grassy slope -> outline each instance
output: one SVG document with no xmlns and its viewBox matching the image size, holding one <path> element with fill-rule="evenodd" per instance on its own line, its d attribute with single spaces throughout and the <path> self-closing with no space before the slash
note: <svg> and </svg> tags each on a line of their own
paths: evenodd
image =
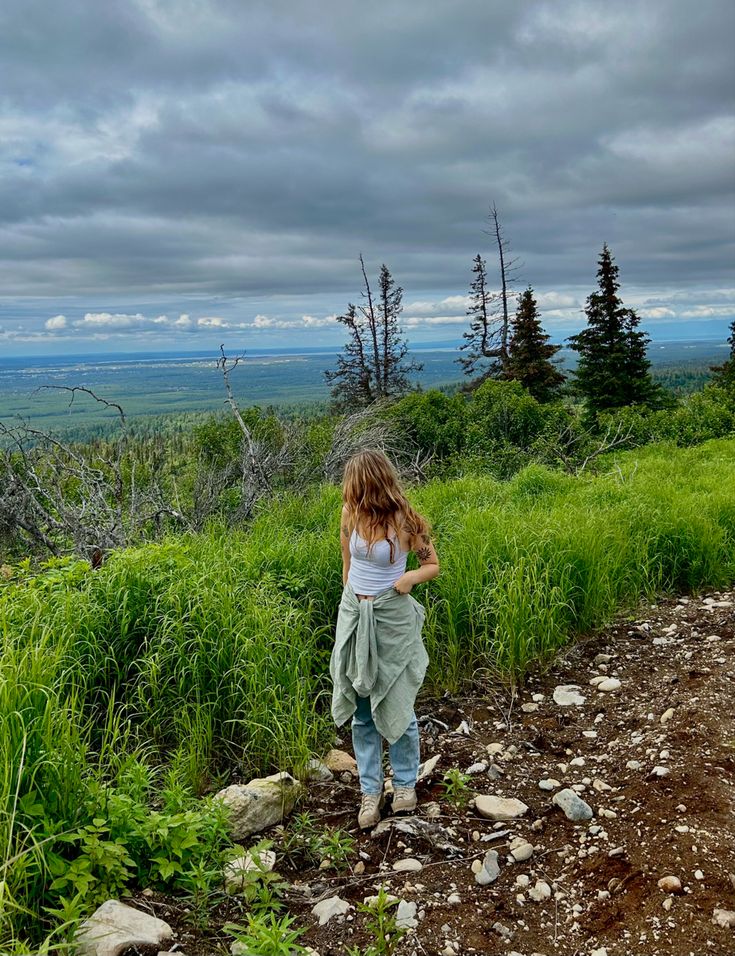
<svg viewBox="0 0 735 956">
<path fill-rule="evenodd" d="M 12 848 L 33 820 L 15 809 L 23 794 L 35 789 L 59 826 L 73 820 L 90 775 L 119 775 L 129 753 L 147 751 L 170 768 L 172 775 L 202 790 L 218 770 L 228 777 L 235 766 L 245 774 L 296 765 L 329 738 L 327 666 L 341 584 L 338 489 L 326 486 L 305 499 L 290 499 L 266 508 L 249 531 L 221 530 L 118 553 L 95 573 L 82 563 L 52 568 L 39 578 L 8 582 L 0 591 L 0 846 Z M 431 661 L 429 684 L 452 688 L 486 668 L 520 675 L 534 660 L 545 659 L 570 636 L 603 625 L 617 609 L 653 592 L 721 585 L 735 577 L 735 440 L 720 440 L 686 450 L 652 446 L 608 461 L 609 474 L 575 479 L 532 466 L 504 485 L 484 476 L 430 484 L 415 493 L 415 502 L 433 521 L 443 574 L 417 595 L 428 606 L 425 638 Z"/>
</svg>

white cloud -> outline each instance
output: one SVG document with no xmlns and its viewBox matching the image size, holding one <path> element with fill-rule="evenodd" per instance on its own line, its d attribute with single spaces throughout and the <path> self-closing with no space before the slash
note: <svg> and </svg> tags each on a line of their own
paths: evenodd
<svg viewBox="0 0 735 956">
<path fill-rule="evenodd" d="M 453 295 L 434 301 L 420 301 L 414 302 L 405 306 L 405 312 L 413 316 L 454 315 L 465 315 L 471 298 L 467 295 Z"/>
<path fill-rule="evenodd" d="M 645 308 L 637 310 L 638 314 L 641 318 L 650 318 L 654 319 L 667 318 L 676 318 L 676 313 L 668 307 L 658 306 L 657 307 Z"/>
<path fill-rule="evenodd" d="M 60 314 L 47 319 L 45 323 L 45 328 L 50 331 L 55 331 L 63 329 L 67 327 L 67 320 L 65 316 Z"/>
<path fill-rule="evenodd" d="M 82 319 L 74 321 L 73 325 L 78 328 L 120 329 L 138 328 L 147 324 L 151 321 L 139 313 L 133 314 L 118 313 L 114 314 L 104 312 L 100 313 L 86 313 Z"/>
</svg>

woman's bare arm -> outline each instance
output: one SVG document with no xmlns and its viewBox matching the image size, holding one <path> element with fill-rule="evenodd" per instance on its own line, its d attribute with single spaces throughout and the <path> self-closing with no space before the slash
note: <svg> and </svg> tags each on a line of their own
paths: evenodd
<svg viewBox="0 0 735 956">
<path fill-rule="evenodd" d="M 438 576 L 440 570 L 437 556 L 433 543 L 428 535 L 421 535 L 411 539 L 411 549 L 417 557 L 420 567 L 415 570 L 405 572 L 394 585 L 395 590 L 403 594 L 409 593 L 413 586 L 432 579 Z"/>
</svg>

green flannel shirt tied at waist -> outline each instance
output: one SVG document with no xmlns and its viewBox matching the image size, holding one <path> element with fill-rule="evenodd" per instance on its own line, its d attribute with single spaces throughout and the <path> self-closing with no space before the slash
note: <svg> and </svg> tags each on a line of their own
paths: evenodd
<svg viewBox="0 0 735 956">
<path fill-rule="evenodd" d="M 379 733 L 391 743 L 397 741 L 406 731 L 413 717 L 415 699 L 425 675 L 429 659 L 421 638 L 425 609 L 409 594 L 401 595 L 392 588 L 382 591 L 371 600 L 359 600 L 348 582 L 344 588 L 339 609 L 335 642 L 330 661 L 330 672 L 333 682 L 332 715 L 338 727 L 343 724 L 355 713 L 358 697 L 370 697 L 373 720 Z"/>
</svg>

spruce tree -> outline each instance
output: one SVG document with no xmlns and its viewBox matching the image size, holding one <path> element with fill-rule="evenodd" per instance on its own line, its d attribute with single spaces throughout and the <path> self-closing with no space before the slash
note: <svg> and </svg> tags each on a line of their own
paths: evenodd
<svg viewBox="0 0 735 956">
<path fill-rule="evenodd" d="M 562 346 L 549 344 L 550 336 L 544 333 L 539 316 L 533 289 L 529 286 L 521 295 L 515 316 L 512 320 L 508 359 L 502 378 L 517 380 L 540 402 L 547 402 L 554 399 L 565 380 L 565 376 L 551 360 Z"/>
<path fill-rule="evenodd" d="M 640 319 L 633 309 L 625 308 L 619 295 L 618 268 L 606 243 L 599 260 L 598 279 L 599 290 L 588 297 L 586 305 L 587 327 L 575 336 L 570 337 L 571 348 L 579 353 L 579 360 L 575 375 L 575 388 L 586 400 L 588 411 L 592 417 L 598 412 L 633 405 L 656 407 L 662 403 L 661 391 L 651 379 L 647 348 L 650 339 L 645 332 L 639 330 Z"/>
<path fill-rule="evenodd" d="M 711 371 L 715 373 L 713 377 L 713 382 L 718 385 L 735 391 L 735 319 L 730 323 L 730 335 L 727 341 L 730 346 L 730 351 L 729 358 L 721 365 L 711 367 Z"/>
<path fill-rule="evenodd" d="M 376 400 L 400 396 L 410 389 L 410 373 L 423 369 L 421 364 L 404 361 L 408 348 L 399 325 L 399 319 L 402 308 L 402 288 L 397 286 L 388 268 L 383 264 L 379 277 L 379 293 L 376 301 L 369 283 L 362 256 L 360 257 L 364 286 L 363 297 L 366 303 L 358 307 L 350 303 L 347 312 L 336 319 L 348 329 L 349 337 L 342 354 L 337 357 L 337 368 L 324 373 L 331 390 L 335 407 L 341 410 L 365 406 Z"/>
</svg>

